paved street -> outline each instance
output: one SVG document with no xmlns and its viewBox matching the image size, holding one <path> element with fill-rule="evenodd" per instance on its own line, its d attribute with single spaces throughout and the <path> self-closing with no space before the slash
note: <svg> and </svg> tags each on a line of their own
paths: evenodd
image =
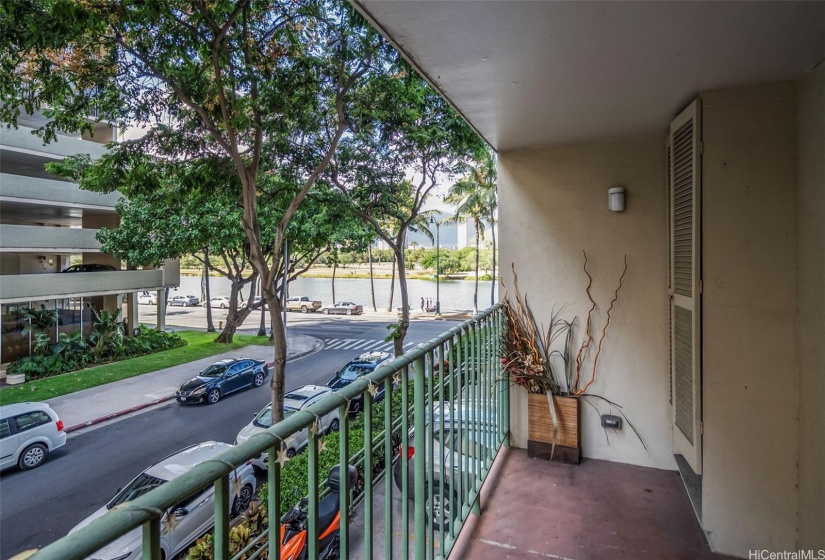
<svg viewBox="0 0 825 560">
<path fill-rule="evenodd" d="M 262 388 L 245 390 L 226 397 L 214 406 L 183 406 L 171 402 L 72 435 L 66 446 L 54 452 L 43 466 L 31 471 L 8 470 L 0 475 L 0 557 L 5 559 L 23 550 L 47 544 L 66 534 L 68 530 L 110 499 L 118 489 L 150 464 L 190 444 L 208 440 L 233 442 L 237 432 L 270 400 L 266 385 Z M 290 321 L 290 330 L 328 341 L 324 349 L 290 363 L 287 369 L 287 390 L 309 383 L 323 384 L 345 363 L 367 349 L 378 349 L 382 347 L 388 321 L 386 317 L 348 317 L 298 316 L 298 320 Z M 429 340 L 455 324 L 447 321 L 417 320 L 412 322 L 408 346 Z"/>
</svg>

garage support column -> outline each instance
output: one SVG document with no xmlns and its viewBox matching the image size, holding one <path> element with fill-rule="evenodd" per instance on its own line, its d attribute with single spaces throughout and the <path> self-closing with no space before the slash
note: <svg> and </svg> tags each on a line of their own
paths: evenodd
<svg viewBox="0 0 825 560">
<path fill-rule="evenodd" d="M 165 321 L 166 309 L 165 289 L 157 290 L 157 331 L 166 331 L 166 326 Z"/>
<path fill-rule="evenodd" d="M 139 325 L 138 316 L 138 306 L 137 293 L 131 292 L 126 295 L 126 334 L 131 337 Z"/>
</svg>

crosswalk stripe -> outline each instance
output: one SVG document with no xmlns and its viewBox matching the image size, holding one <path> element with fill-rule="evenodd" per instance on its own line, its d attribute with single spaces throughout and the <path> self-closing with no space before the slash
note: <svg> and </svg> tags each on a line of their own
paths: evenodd
<svg viewBox="0 0 825 560">
<path fill-rule="evenodd" d="M 395 343 L 382 340 L 360 339 L 343 339 L 332 338 L 324 340 L 325 344 L 324 350 L 358 350 L 362 352 L 393 352 Z M 403 346 L 406 351 L 417 344 L 414 342 L 408 342 Z"/>
<path fill-rule="evenodd" d="M 383 340 L 376 340 L 374 341 L 369 341 L 369 344 L 362 349 L 371 351 L 376 347 L 381 345 L 385 343 Z"/>
<path fill-rule="evenodd" d="M 339 339 L 330 344 L 329 348 L 332 349 L 343 349 L 344 346 L 354 341 L 352 340 L 354 339 Z"/>
</svg>

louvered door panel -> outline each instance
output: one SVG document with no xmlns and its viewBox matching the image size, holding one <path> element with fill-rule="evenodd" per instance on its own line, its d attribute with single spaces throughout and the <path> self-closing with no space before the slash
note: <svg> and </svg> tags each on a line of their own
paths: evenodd
<svg viewBox="0 0 825 560">
<path fill-rule="evenodd" d="M 702 443 L 701 404 L 701 228 L 700 147 L 701 131 L 699 113 L 700 105 L 698 100 L 692 103 L 671 123 L 668 165 L 669 185 L 668 194 L 669 210 L 670 258 L 671 376 L 673 419 L 673 453 L 682 454 L 697 474 L 702 472 L 701 447 Z"/>
</svg>

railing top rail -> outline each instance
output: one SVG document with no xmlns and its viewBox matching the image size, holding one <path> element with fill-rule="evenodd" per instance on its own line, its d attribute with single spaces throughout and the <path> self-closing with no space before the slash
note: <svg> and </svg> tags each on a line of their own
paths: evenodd
<svg viewBox="0 0 825 560">
<path fill-rule="evenodd" d="M 355 381 L 304 410 L 297 412 L 279 423 L 224 452 L 217 457 L 196 466 L 189 471 L 134 500 L 113 508 L 107 513 L 87 526 L 48 545 L 32 556 L 32 560 L 54 559 L 59 560 L 78 559 L 87 557 L 122 535 L 141 526 L 145 522 L 162 516 L 165 511 L 219 479 L 276 444 L 287 440 L 289 436 L 311 425 L 315 420 L 348 403 L 368 391 L 371 386 L 379 383 L 411 364 L 453 337 L 460 334 L 491 315 L 503 306 L 499 303 L 390 362 L 370 374 Z"/>
</svg>

